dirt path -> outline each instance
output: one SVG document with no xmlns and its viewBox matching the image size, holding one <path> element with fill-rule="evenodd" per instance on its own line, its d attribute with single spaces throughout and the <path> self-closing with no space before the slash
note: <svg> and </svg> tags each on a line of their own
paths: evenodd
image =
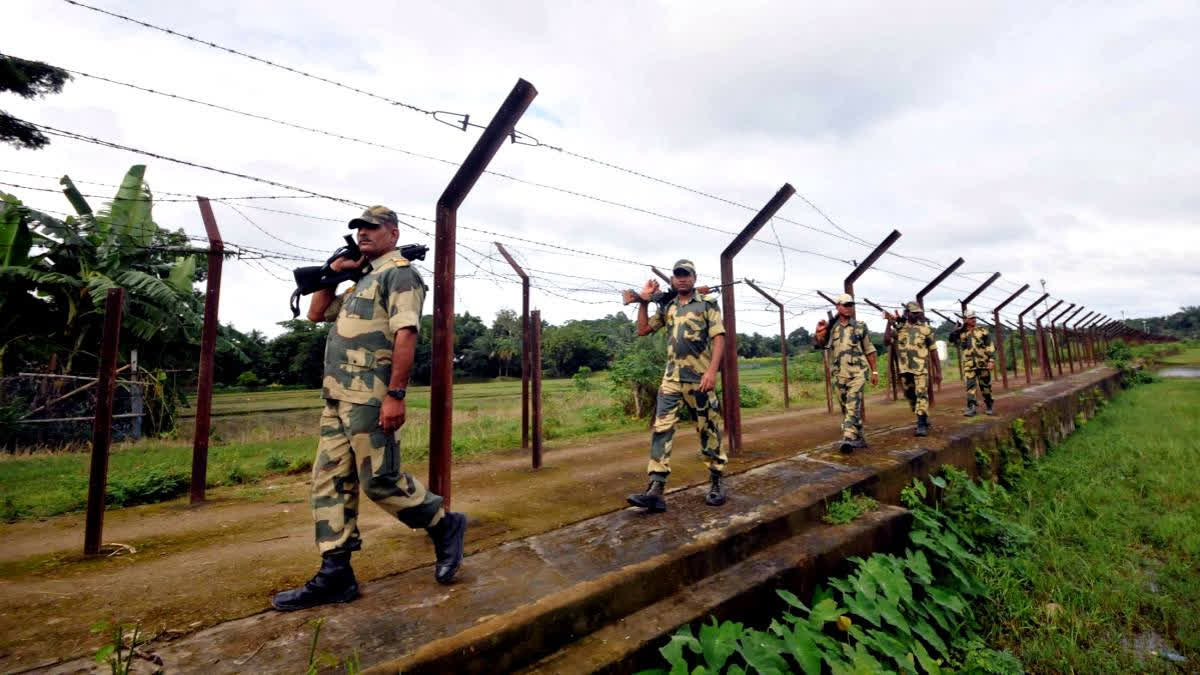
<svg viewBox="0 0 1200 675">
<path fill-rule="evenodd" d="M 87 652 L 98 644 L 88 628 L 97 621 L 140 622 L 144 630 L 165 638 L 266 609 L 270 593 L 304 582 L 318 564 L 307 503 L 307 481 L 298 479 L 269 486 L 270 499 L 247 501 L 230 498 L 230 491 L 214 491 L 214 500 L 196 509 L 179 502 L 110 511 L 106 514 L 105 541 L 132 545 L 137 553 L 108 558 L 84 559 L 80 554 L 83 515 L 0 526 L 5 545 L 0 552 L 0 671 L 17 671 Z M 519 450 L 485 456 L 454 466 L 454 507 L 470 515 L 469 553 L 624 507 L 624 496 L 645 487 L 646 433 L 618 435 L 591 444 L 549 445 L 542 470 L 532 471 L 527 455 Z M 744 425 L 745 449 L 730 459 L 731 474 L 840 438 L 837 419 L 821 408 L 746 418 Z M 359 520 L 365 547 L 354 559 L 359 579 L 370 580 L 429 564 L 433 551 L 423 532 L 412 532 L 365 502 Z M 695 434 L 681 426 L 676 438 L 673 490 L 706 481 L 706 470 L 699 460 Z M 868 432 L 912 423 L 905 402 L 892 403 L 879 396 L 869 402 Z M 961 384 L 947 384 L 939 395 L 940 408 L 933 415 L 935 429 L 960 418 Z M 998 408 L 1016 404 L 1001 397 Z M 407 467 L 423 476 L 425 466 Z M 728 482 L 736 490 L 736 476 Z"/>
</svg>

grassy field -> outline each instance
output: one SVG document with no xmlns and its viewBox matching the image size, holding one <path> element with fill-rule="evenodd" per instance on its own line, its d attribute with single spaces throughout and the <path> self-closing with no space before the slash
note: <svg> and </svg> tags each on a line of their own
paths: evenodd
<svg viewBox="0 0 1200 675">
<path fill-rule="evenodd" d="M 1015 557 L 998 559 L 988 573 L 990 642 L 1016 653 L 1031 672 L 1180 672 L 1166 654 L 1179 653 L 1188 659 L 1182 668 L 1195 673 L 1200 655 L 1200 471 L 1200 380 L 1165 380 L 1126 391 L 1078 432 L 1030 469 L 1016 487 L 1010 516 L 1036 533 L 1031 547 Z M 1200 364 L 1200 349 L 1193 348 L 1167 358 L 1173 364 Z"/>
</svg>

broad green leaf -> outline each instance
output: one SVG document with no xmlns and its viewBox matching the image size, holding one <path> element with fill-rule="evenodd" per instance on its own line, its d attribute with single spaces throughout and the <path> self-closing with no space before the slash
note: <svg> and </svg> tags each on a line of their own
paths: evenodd
<svg viewBox="0 0 1200 675">
<path fill-rule="evenodd" d="M 941 669 L 936 659 L 932 658 L 922 644 L 918 641 L 913 641 L 913 651 L 922 668 L 930 675 L 940 675 Z"/>
<path fill-rule="evenodd" d="M 94 218 L 93 210 L 68 176 L 64 175 L 60 180 L 60 185 L 64 186 L 63 192 L 78 215 L 90 221 Z M 102 228 L 107 229 L 106 223 Z"/>
<path fill-rule="evenodd" d="M 686 645 L 693 653 L 699 653 L 699 646 L 688 625 L 684 625 L 672 636 L 668 643 L 658 650 L 671 667 L 670 675 L 688 675 L 689 671 L 687 660 L 682 651 Z"/>
<path fill-rule="evenodd" d="M 854 614 L 868 621 L 877 627 L 881 625 L 879 612 L 871 598 L 858 594 L 844 596 L 844 601 L 848 609 Z"/>
<path fill-rule="evenodd" d="M 945 657 L 949 655 L 948 649 L 945 643 L 934 628 L 923 620 L 912 623 L 912 627 L 914 632 L 930 644 L 939 656 Z M 920 657 L 920 652 L 917 656 Z"/>
<path fill-rule="evenodd" d="M 936 586 L 927 586 L 926 590 L 934 601 L 941 606 L 961 615 L 966 609 L 966 605 L 962 597 L 958 594 Z"/>
<path fill-rule="evenodd" d="M 806 612 L 810 611 L 808 607 L 802 603 L 796 595 L 786 590 L 781 589 L 776 591 L 778 596 L 791 606 Z"/>
<path fill-rule="evenodd" d="M 877 596 L 877 590 L 874 582 L 870 575 L 864 572 L 860 567 L 858 574 L 851 578 L 851 582 L 856 591 L 861 594 L 872 600 Z"/>
<path fill-rule="evenodd" d="M 736 651 L 738 639 L 742 633 L 742 625 L 728 622 L 718 625 L 714 617 L 711 624 L 702 624 L 699 634 L 699 644 L 707 669 L 718 674 L 730 656 Z"/>
<path fill-rule="evenodd" d="M 933 575 L 928 560 L 922 551 L 916 551 L 908 550 L 906 556 L 906 565 L 908 570 L 923 584 L 930 584 L 933 580 Z"/>
<path fill-rule="evenodd" d="M 945 489 L 947 485 L 946 481 L 942 478 L 936 475 L 930 477 L 930 482 L 934 485 L 940 488 Z"/>
<path fill-rule="evenodd" d="M 115 651 L 115 645 L 109 644 L 100 648 L 96 653 L 94 658 L 97 663 L 106 664 Z"/>
<path fill-rule="evenodd" d="M 932 596 L 923 601 L 921 606 L 945 632 L 950 633 L 952 630 L 949 617 L 947 617 L 942 607 L 941 607 Z"/>
<path fill-rule="evenodd" d="M 6 200 L 0 204 L 0 267 L 24 266 L 28 261 L 28 256 L 32 241 L 32 236 L 25 221 L 23 208 Z"/>
<path fill-rule="evenodd" d="M 132 241 L 135 245 L 146 246 L 150 244 L 157 226 L 151 220 L 152 196 L 144 180 L 146 165 L 134 165 L 128 170 L 116 195 L 107 212 L 101 214 L 100 220 L 107 219 L 113 232 Z"/>
<path fill-rule="evenodd" d="M 801 667 L 806 675 L 821 675 L 821 650 L 818 646 L 806 627 L 801 625 L 797 627 L 792 633 L 782 636 L 788 651 Z"/>
<path fill-rule="evenodd" d="M 876 606 L 879 610 L 880 616 L 890 624 L 903 631 L 906 635 L 911 634 L 911 628 L 909 623 L 902 614 L 898 606 L 889 599 L 884 598 L 880 598 Z"/>
<path fill-rule="evenodd" d="M 901 669 L 909 665 L 910 651 L 907 645 L 883 631 L 871 630 L 867 633 L 873 638 L 874 643 L 881 652 L 895 661 Z"/>
<path fill-rule="evenodd" d="M 836 618 L 844 612 L 832 598 L 827 598 L 814 605 L 810 614 L 808 622 L 812 627 L 819 629 L 826 623 L 838 619 Z"/>
<path fill-rule="evenodd" d="M 175 265 L 171 267 L 168 277 L 168 283 L 182 293 L 190 293 L 192 289 L 196 267 L 196 256 L 186 256 L 178 259 Z"/>
</svg>

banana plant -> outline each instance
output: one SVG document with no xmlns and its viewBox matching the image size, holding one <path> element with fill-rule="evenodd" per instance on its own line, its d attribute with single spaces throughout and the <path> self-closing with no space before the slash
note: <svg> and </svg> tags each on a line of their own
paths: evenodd
<svg viewBox="0 0 1200 675">
<path fill-rule="evenodd" d="M 78 216 L 59 219 L 23 206 L 16 198 L 5 194 L 0 213 L 0 281 L 13 290 L 23 288 L 27 293 L 6 293 L 0 300 L 0 317 L 9 314 L 3 306 L 18 296 L 31 295 L 41 299 L 60 327 L 59 338 L 69 352 L 64 366 L 69 370 L 75 357 L 92 341 L 98 341 L 103 300 L 109 289 L 121 287 L 127 294 L 122 331 L 133 339 L 122 339 L 122 346 L 156 346 L 163 350 L 195 342 L 199 327 L 198 301 L 191 288 L 197 277 L 196 255 L 186 253 L 188 239 L 180 232 L 168 232 L 152 220 L 152 193 L 145 179 L 145 165 L 135 165 L 126 173 L 113 200 L 96 211 L 67 175 L 61 179 L 62 191 Z M 4 338 L 21 332 L 17 328 L 0 324 L 0 356 Z"/>
</svg>

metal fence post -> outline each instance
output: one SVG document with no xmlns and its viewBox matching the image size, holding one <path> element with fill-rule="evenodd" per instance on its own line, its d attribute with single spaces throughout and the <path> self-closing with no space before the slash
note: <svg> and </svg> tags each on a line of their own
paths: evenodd
<svg viewBox="0 0 1200 675">
<path fill-rule="evenodd" d="M 106 294 L 100 361 L 96 386 L 96 407 L 93 428 L 85 529 L 84 548 L 85 556 L 99 553 L 102 536 L 109 453 L 111 444 L 113 415 L 112 411 L 124 296 L 124 288 L 111 288 Z"/>
<path fill-rule="evenodd" d="M 222 269 L 224 257 L 223 242 L 208 199 L 204 197 L 196 197 L 209 242 L 208 267 L 198 380 L 190 491 L 190 504 L 202 503 L 205 499 L 209 437 L 211 428 L 211 412 L 216 340 L 219 326 L 219 305 Z"/>
<path fill-rule="evenodd" d="M 1053 318 L 1050 323 L 1050 333 L 1054 343 L 1054 351 L 1055 363 L 1057 366 L 1057 374 L 1062 377 L 1062 357 L 1061 359 L 1062 343 L 1061 331 L 1056 327 L 1056 323 L 1075 307 L 1076 303 L 1071 303 L 1067 308 Z"/>
<path fill-rule="evenodd" d="M 1054 375 L 1051 368 L 1050 357 L 1046 340 L 1046 332 L 1042 325 L 1042 320 L 1065 301 L 1060 300 L 1035 319 L 1037 335 L 1038 347 L 1039 368 L 1043 379 L 1048 380 L 1054 379 Z"/>
<path fill-rule="evenodd" d="M 1026 337 L 1023 317 L 1029 312 L 1035 309 L 1035 307 L 1049 296 L 1046 292 L 1040 297 L 1024 310 L 1018 314 L 1018 328 L 1022 345 L 1022 354 L 1027 385 L 1031 383 L 1031 365 L 1029 355 L 1029 346 Z M 1035 336 L 1035 348 L 1037 338 Z"/>
<path fill-rule="evenodd" d="M 790 408 L 790 402 L 788 376 L 788 356 L 786 338 L 784 306 L 772 296 L 767 293 L 757 285 L 750 279 L 744 279 L 748 286 L 755 290 L 777 307 L 779 312 L 781 345 L 783 388 L 785 408 Z"/>
<path fill-rule="evenodd" d="M 945 270 L 944 270 L 920 291 L 917 293 L 916 300 L 923 312 L 925 308 L 924 299 L 926 295 L 939 285 L 955 271 L 964 264 L 964 259 L 960 257 Z M 929 404 L 932 406 L 935 402 L 932 362 L 938 358 L 935 349 L 930 356 L 931 365 L 928 369 L 931 376 L 927 378 L 927 391 Z M 936 387 L 940 391 L 941 386 L 940 382 Z M 937 367 L 940 373 L 940 362 Z"/>
<path fill-rule="evenodd" d="M 854 299 L 854 283 L 859 278 L 903 235 L 895 229 L 844 279 L 843 291 Z M 862 422 L 866 422 L 866 398 L 864 395 L 862 407 Z M 856 312 L 852 312 L 851 321 L 856 320 Z"/>
<path fill-rule="evenodd" d="M 999 364 L 1003 385 L 1005 389 L 1009 388 L 1005 366 L 1004 343 L 1002 332 L 1000 313 L 1004 308 L 1022 294 L 1029 288 L 1029 284 L 1026 284 L 1011 295 L 993 310 L 993 316 L 995 324 L 995 330 L 997 345 L 997 351 L 1000 357 Z"/>
<path fill-rule="evenodd" d="M 540 310 L 534 310 L 531 314 L 530 320 L 532 328 L 530 335 L 531 349 L 531 360 L 533 368 L 532 379 L 532 394 L 533 410 L 532 468 L 539 469 L 542 465 L 543 443 L 543 411 L 541 352 L 542 342 L 542 326 Z"/>
<path fill-rule="evenodd" d="M 822 348 L 822 354 L 824 369 L 824 376 L 827 405 L 827 411 L 833 415 L 832 398 L 832 392 L 833 388 L 831 380 L 830 355 L 830 351 L 827 343 L 825 348 Z M 827 311 L 827 330 L 831 330 L 834 320 L 833 312 Z M 818 290 L 817 294 L 824 298 L 836 307 L 836 301 L 832 298 Z"/>
<path fill-rule="evenodd" d="M 1066 349 L 1068 367 L 1071 373 L 1074 373 L 1074 358 L 1072 350 L 1073 333 L 1069 324 L 1085 307 L 1080 306 L 1064 319 L 1062 325 L 1062 332 Z"/>
<path fill-rule="evenodd" d="M 796 191 L 790 184 L 784 184 L 771 199 L 723 251 L 720 256 L 721 278 L 726 336 L 723 364 L 723 403 L 725 407 L 725 421 L 730 453 L 742 448 L 739 377 L 737 369 L 737 346 L 736 317 L 733 282 L 733 259 Z"/>
<path fill-rule="evenodd" d="M 897 354 L 897 350 L 894 338 L 895 322 L 890 319 L 886 319 L 885 336 L 890 333 L 894 335 L 891 343 L 887 345 L 889 366 L 888 371 L 889 382 L 892 395 L 892 400 L 898 400 L 898 367 L 896 363 Z M 882 313 L 887 314 L 886 310 L 881 306 L 864 297 L 863 300 L 868 304 Z"/>
<path fill-rule="evenodd" d="M 449 508 L 451 501 L 451 454 L 453 407 L 454 300 L 457 211 L 476 182 L 506 139 L 512 136 L 515 125 L 538 93 L 533 85 L 523 79 L 519 79 L 450 181 L 437 202 L 436 209 L 430 424 L 429 489 L 443 498 L 443 503 Z"/>
<path fill-rule="evenodd" d="M 507 251 L 500 242 L 493 242 L 499 251 L 522 280 L 522 336 L 521 340 L 522 404 L 522 437 L 521 446 L 524 450 L 529 447 L 530 409 L 530 313 L 529 305 L 530 297 L 530 279 L 523 269 Z"/>
</svg>

